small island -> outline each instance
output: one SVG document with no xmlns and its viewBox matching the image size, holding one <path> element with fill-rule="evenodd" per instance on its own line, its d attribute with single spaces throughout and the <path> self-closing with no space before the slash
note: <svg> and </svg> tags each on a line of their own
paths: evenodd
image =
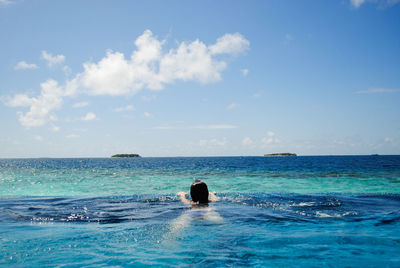
<svg viewBox="0 0 400 268">
<path fill-rule="evenodd" d="M 264 154 L 264 156 L 269 157 L 275 157 L 290 156 L 297 156 L 297 154 L 293 153 L 273 153 L 271 154 Z"/>
<path fill-rule="evenodd" d="M 129 158 L 136 157 L 140 157 L 140 155 L 138 154 L 117 154 L 110 156 L 113 158 Z"/>
</svg>

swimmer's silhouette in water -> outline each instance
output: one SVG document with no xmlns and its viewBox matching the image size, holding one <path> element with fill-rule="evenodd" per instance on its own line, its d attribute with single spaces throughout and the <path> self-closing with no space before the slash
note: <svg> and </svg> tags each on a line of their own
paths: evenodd
<svg viewBox="0 0 400 268">
<path fill-rule="evenodd" d="M 165 236 L 166 240 L 170 240 L 178 235 L 185 228 L 189 226 L 192 220 L 203 220 L 217 224 L 224 224 L 225 222 L 223 218 L 219 214 L 214 207 L 210 207 L 207 205 L 211 202 L 215 202 L 220 200 L 214 193 L 209 192 L 206 183 L 200 180 L 195 180 L 192 184 L 190 190 L 191 201 L 186 198 L 187 192 L 181 192 L 177 193 L 183 203 L 187 205 L 192 205 L 190 209 L 183 212 L 179 217 L 172 221 L 169 228 L 170 232 Z"/>
</svg>

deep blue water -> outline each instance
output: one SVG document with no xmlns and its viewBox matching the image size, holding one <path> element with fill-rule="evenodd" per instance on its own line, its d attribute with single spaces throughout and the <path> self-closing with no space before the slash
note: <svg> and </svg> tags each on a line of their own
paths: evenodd
<svg viewBox="0 0 400 268">
<path fill-rule="evenodd" d="M 400 267 L 400 156 L 327 156 L 323 157 L 249 157 L 98 159 L 0 159 L 0 265 L 23 267 L 56 266 L 201 266 L 264 266 Z M 187 191 L 194 177 L 203 178 L 222 200 L 199 209 L 182 204 L 175 194 L 179 191 Z"/>
</svg>

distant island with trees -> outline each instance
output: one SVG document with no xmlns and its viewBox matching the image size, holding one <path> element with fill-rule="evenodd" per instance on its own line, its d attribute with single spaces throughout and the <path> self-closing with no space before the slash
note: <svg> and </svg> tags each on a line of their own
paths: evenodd
<svg viewBox="0 0 400 268">
<path fill-rule="evenodd" d="M 140 155 L 138 154 L 117 154 L 110 156 L 113 158 L 127 158 L 140 157 Z"/>
<path fill-rule="evenodd" d="M 297 156 L 297 154 L 293 153 L 274 153 L 270 154 L 264 154 L 264 156 L 269 157 L 284 156 Z"/>
</svg>

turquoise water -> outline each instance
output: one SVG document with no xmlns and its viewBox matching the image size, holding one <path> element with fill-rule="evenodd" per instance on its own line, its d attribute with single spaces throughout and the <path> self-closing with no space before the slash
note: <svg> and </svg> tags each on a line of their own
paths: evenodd
<svg viewBox="0 0 400 268">
<path fill-rule="evenodd" d="M 194 178 L 205 178 L 214 191 L 223 193 L 234 192 L 295 193 L 307 194 L 314 193 L 400 193 L 400 163 L 399 156 L 341 156 L 325 157 L 241 157 L 173 158 L 95 159 L 50 159 L 0 160 L 1 175 L 0 180 L 0 195 L 35 196 L 80 196 L 84 195 L 95 196 L 141 194 L 169 194 L 178 192 L 188 188 Z"/>
<path fill-rule="evenodd" d="M 318 157 L 232 157 L 188 158 L 80 159 L 0 159 L 0 265 L 9 266 L 130 266 L 261 266 L 331 266 L 400 267 L 400 156 L 324 156 Z M 194 177 L 205 180 L 211 191 L 216 191 L 221 200 L 197 211 L 187 205 L 182 204 L 175 194 L 180 191 L 188 191 Z"/>
</svg>

